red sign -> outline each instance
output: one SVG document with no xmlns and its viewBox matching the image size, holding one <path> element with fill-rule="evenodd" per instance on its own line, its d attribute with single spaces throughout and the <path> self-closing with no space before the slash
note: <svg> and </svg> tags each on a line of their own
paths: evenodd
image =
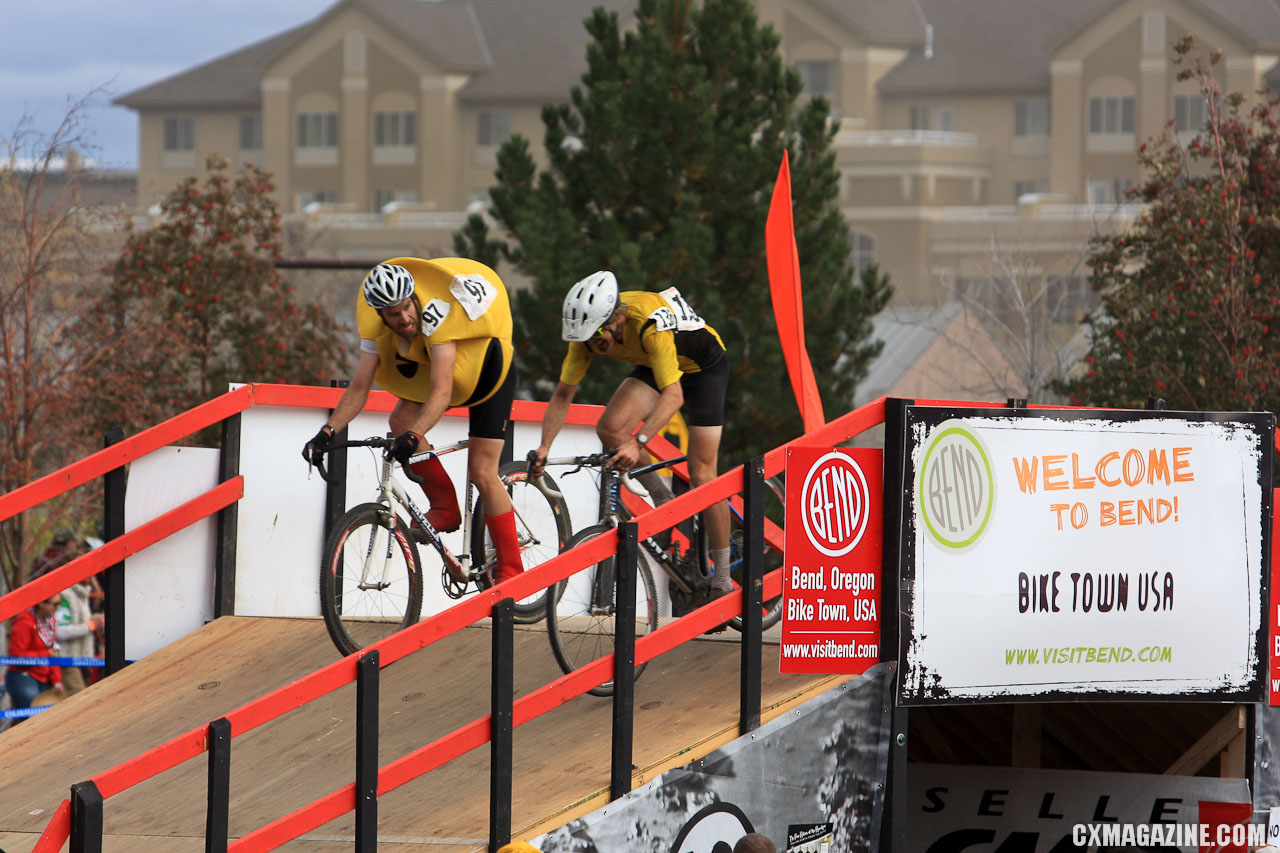
<svg viewBox="0 0 1280 853">
<path fill-rule="evenodd" d="M 1278 522 L 1273 520 L 1271 543 L 1270 588 L 1272 592 L 1269 605 L 1266 610 L 1268 620 L 1270 625 L 1269 636 L 1270 649 L 1269 660 L 1269 706 L 1280 706 L 1280 591 L 1280 537 L 1276 528 Z M 1280 506 L 1280 488 L 1273 491 L 1273 507 Z"/>
<path fill-rule="evenodd" d="M 882 537 L 883 533 L 882 482 L 883 451 L 874 449 L 792 447 L 788 450 L 786 485 L 786 530 L 780 671 L 784 673 L 862 673 L 879 661 Z"/>
</svg>

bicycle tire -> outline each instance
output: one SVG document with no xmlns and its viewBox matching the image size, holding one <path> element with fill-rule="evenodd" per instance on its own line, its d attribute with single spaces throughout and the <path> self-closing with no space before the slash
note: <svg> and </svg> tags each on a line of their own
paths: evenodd
<svg viewBox="0 0 1280 853">
<path fill-rule="evenodd" d="M 548 634 L 553 652 L 563 672 L 568 674 L 613 651 L 616 631 L 612 603 L 607 614 L 590 614 L 590 601 L 595 571 L 603 562 L 588 567 L 559 583 L 554 598 L 548 599 L 546 614 Z M 652 573 L 642 555 L 637 564 L 638 572 L 635 631 L 637 638 L 657 630 L 659 620 L 656 589 Z M 609 524 L 597 524 L 579 531 L 570 541 L 566 550 L 570 550 L 613 529 Z M 611 679 L 587 691 L 596 696 L 610 696 L 613 692 L 613 683 Z M 639 677 L 648 663 L 641 663 L 635 667 L 635 677 Z M 605 559 L 612 562 L 617 557 L 611 556 Z"/>
<path fill-rule="evenodd" d="M 765 489 L 766 516 L 785 529 L 785 520 L 783 514 L 785 507 L 785 489 L 781 477 L 766 478 Z M 743 537 L 742 523 L 731 512 L 731 542 L 730 567 L 736 590 L 740 590 L 743 567 L 742 545 Z M 783 607 L 783 599 L 780 595 L 762 602 L 762 629 L 766 630 L 774 626 L 780 619 Z M 763 558 L 762 577 L 783 565 L 783 553 L 766 543 Z M 728 622 L 737 632 L 742 630 L 742 616 L 734 616 Z"/>
<path fill-rule="evenodd" d="M 404 520 L 394 515 L 394 527 L 387 528 L 387 508 L 379 503 L 365 503 L 352 508 L 338 520 L 326 543 L 319 581 L 320 606 L 327 630 L 337 649 L 344 655 L 351 654 L 417 622 L 420 616 L 423 592 L 422 570 L 417 550 Z M 385 555 L 380 589 L 362 589 L 359 580 L 366 553 Z"/>
<path fill-rule="evenodd" d="M 524 568 L 528 570 L 561 553 L 567 545 L 572 534 L 568 505 L 564 499 L 549 493 L 545 487 L 547 483 L 554 489 L 554 482 L 544 471 L 543 480 L 529 481 L 526 461 L 516 460 L 500 466 L 499 472 L 517 513 L 517 534 L 521 543 L 521 557 Z M 478 568 L 488 563 L 493 552 L 492 542 L 488 535 L 482 501 L 477 500 L 473 512 L 471 530 L 471 553 Z M 515 603 L 514 621 L 519 624 L 531 624 L 542 620 L 546 613 L 546 588 Z M 476 576 L 477 584 L 482 590 L 492 584 L 487 573 L 479 572 Z"/>
</svg>

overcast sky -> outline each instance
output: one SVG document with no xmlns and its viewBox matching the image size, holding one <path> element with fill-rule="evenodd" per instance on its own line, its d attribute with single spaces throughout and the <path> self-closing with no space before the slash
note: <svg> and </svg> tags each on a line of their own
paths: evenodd
<svg viewBox="0 0 1280 853">
<path fill-rule="evenodd" d="M 134 169 L 137 164 L 137 119 L 134 111 L 110 105 L 112 99 L 312 19 L 338 0 L 204 0 L 198 3 L 169 0 L 7 0 L 0 5 L 0 140 L 11 140 L 22 117 L 31 118 L 31 129 L 47 137 L 65 116 L 68 103 L 99 89 L 94 106 L 87 110 L 85 130 L 101 166 Z"/>
</svg>

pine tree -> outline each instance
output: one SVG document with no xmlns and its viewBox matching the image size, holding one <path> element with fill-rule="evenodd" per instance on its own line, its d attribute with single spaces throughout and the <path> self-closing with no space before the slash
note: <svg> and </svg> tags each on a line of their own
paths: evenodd
<svg viewBox="0 0 1280 853">
<path fill-rule="evenodd" d="M 1277 131 L 1276 101 L 1268 95 L 1249 107 L 1241 93 L 1220 97 L 1211 72 L 1219 56 L 1200 57 L 1189 36 L 1176 46 L 1182 79 L 1198 79 L 1209 115 L 1204 129 L 1185 147 L 1168 132 L 1140 147 L 1140 159 L 1148 178 L 1137 194 L 1150 206 L 1126 234 L 1095 240 L 1090 281 L 1101 297 L 1101 309 L 1087 320 L 1090 348 L 1080 375 L 1060 386 L 1074 403 L 1120 407 L 1141 407 L 1150 395 L 1163 397 L 1172 410 L 1280 410 L 1280 240 L 1280 135 Z"/>
<path fill-rule="evenodd" d="M 477 216 L 454 240 L 458 253 L 510 261 L 532 280 L 532 287 L 515 294 L 516 333 L 523 387 L 545 400 L 559 375 L 561 302 L 571 283 L 600 268 L 615 271 L 623 290 L 661 290 L 674 285 L 723 337 L 734 367 L 727 402 L 723 460 L 739 461 L 801 434 L 800 417 L 783 362 L 770 300 L 764 245 L 764 222 L 784 149 L 791 160 L 794 217 L 803 284 L 807 342 L 828 413 L 844 412 L 879 345 L 868 342 L 871 317 L 888 301 L 888 277 L 874 273 L 855 282 L 845 222 L 837 206 L 839 176 L 830 144 L 834 134 L 827 102 L 817 97 L 801 105 L 799 74 L 782 63 L 774 30 L 759 25 L 749 0 L 639 0 L 635 25 L 624 33 L 616 14 L 597 9 L 588 20 L 587 71 L 566 105 L 543 108 L 546 169 L 539 172 L 526 139 L 514 135 L 500 148 L 491 214 L 512 240 L 493 239 Z M 581 387 L 578 401 L 603 403 L 625 370 L 596 364 Z"/>
</svg>

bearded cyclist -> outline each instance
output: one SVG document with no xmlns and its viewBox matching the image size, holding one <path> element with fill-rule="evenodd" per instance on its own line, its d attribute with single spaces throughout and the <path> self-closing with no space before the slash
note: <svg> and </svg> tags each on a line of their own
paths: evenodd
<svg viewBox="0 0 1280 853">
<path fill-rule="evenodd" d="M 361 341 L 357 372 L 324 426 L 304 447 L 303 456 L 312 464 L 329 449 L 334 436 L 362 411 L 374 381 L 399 399 L 388 420 L 395 439 L 393 454 L 401 463 L 433 446 L 424 438 L 450 406 L 469 407 L 468 479 L 474 484 L 486 510 L 485 522 L 497 551 L 496 583 L 507 580 L 522 572 L 513 508 L 498 472 L 515 390 L 511 337 L 512 325 L 507 290 L 495 272 L 481 263 L 461 258 L 423 259 L 404 257 L 378 264 L 365 276 L 357 302 L 357 323 Z M 421 487 L 431 505 L 426 520 L 445 533 L 461 526 L 461 514 L 454 486 L 439 459 L 433 456 L 408 466 L 423 482 Z M 426 541 L 426 534 L 415 523 L 412 532 L 417 541 Z"/>
<path fill-rule="evenodd" d="M 554 440 L 565 421 L 577 388 L 595 356 L 606 356 L 636 365 L 612 395 L 597 425 L 597 434 L 606 447 L 618 448 L 609 463 L 625 472 L 645 457 L 645 444 L 682 408 L 689 428 L 688 470 L 693 487 L 715 480 L 730 366 L 724 344 L 716 331 L 698 316 L 674 287 L 658 293 L 643 291 L 620 292 L 614 273 L 600 270 L 573 285 L 564 301 L 562 336 L 568 345 L 557 387 L 544 414 L 540 444 L 530 475 L 540 475 Z M 729 571 L 729 510 L 727 502 L 719 502 L 702 511 L 714 565 L 713 588 L 718 595 L 731 590 Z M 656 473 L 640 478 L 658 505 L 673 497 Z"/>
</svg>

